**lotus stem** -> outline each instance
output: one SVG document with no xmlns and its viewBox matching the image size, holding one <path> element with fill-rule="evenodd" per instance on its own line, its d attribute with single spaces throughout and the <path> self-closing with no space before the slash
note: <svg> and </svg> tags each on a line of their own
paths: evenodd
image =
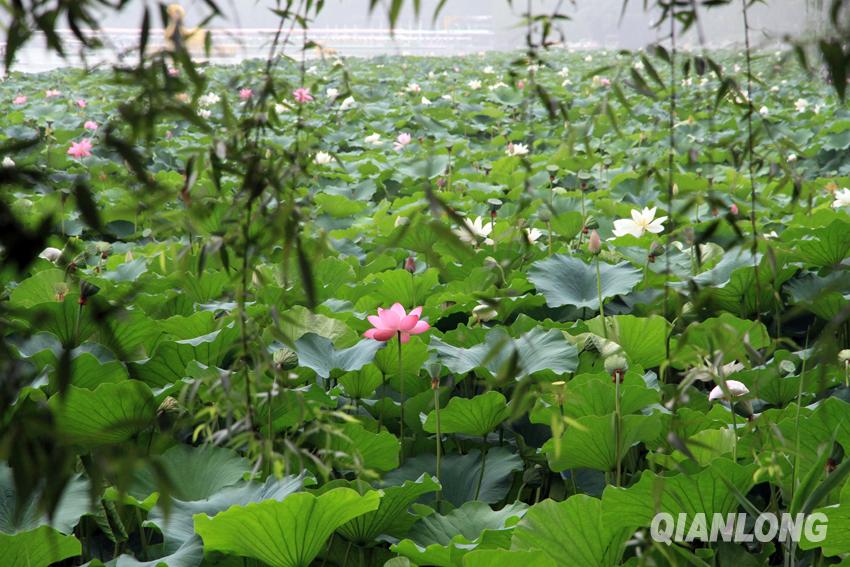
<svg viewBox="0 0 850 567">
<path fill-rule="evenodd" d="M 620 385 L 621 375 L 619 372 L 615 374 L 615 435 L 616 467 L 616 486 L 621 486 L 622 477 L 621 462 L 622 456 L 621 421 Z"/>
<path fill-rule="evenodd" d="M 602 291 L 601 282 L 601 274 L 600 261 L 597 255 L 596 262 L 597 284 L 597 289 L 599 305 L 599 313 L 602 324 L 603 330 L 603 335 L 606 340 L 608 338 L 606 321 L 604 314 Z"/>
<path fill-rule="evenodd" d="M 402 338 L 400 330 L 397 335 L 398 341 L 398 371 L 400 383 L 400 442 L 401 446 L 400 457 L 400 464 L 404 464 L 405 456 L 404 420 L 405 416 L 404 408 L 405 400 L 404 386 L 405 382 L 402 370 L 403 369 L 402 360 Z"/>
<path fill-rule="evenodd" d="M 435 379 L 432 379 L 432 388 L 434 395 L 435 419 L 436 441 L 436 465 L 435 469 L 437 481 L 440 485 L 436 495 L 437 508 L 439 511 L 439 504 L 441 495 L 442 487 L 440 480 L 441 450 L 441 436 L 440 413 L 439 386 L 439 378 Z"/>
</svg>

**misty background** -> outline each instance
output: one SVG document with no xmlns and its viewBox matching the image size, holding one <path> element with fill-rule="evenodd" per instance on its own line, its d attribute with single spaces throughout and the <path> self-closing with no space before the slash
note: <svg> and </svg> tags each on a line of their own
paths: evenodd
<svg viewBox="0 0 850 567">
<path fill-rule="evenodd" d="M 487 50 L 511 50 L 524 46 L 524 29 L 519 22 L 528 5 L 525 0 L 515 0 L 512 7 L 507 0 L 448 0 L 435 22 L 431 16 L 440 0 L 421 0 L 422 9 L 419 19 L 414 16 L 411 1 L 407 1 L 397 23 L 396 33 L 391 37 L 388 26 L 386 2 L 379 2 L 373 13 L 369 13 L 369 0 L 327 0 L 321 14 L 311 24 L 307 37 L 346 56 L 367 56 L 387 54 L 456 55 Z M 531 0 L 534 13 L 551 12 L 557 4 L 571 19 L 561 25 L 568 46 L 578 48 L 618 48 L 635 49 L 665 39 L 669 27 L 655 28 L 658 12 L 643 10 L 644 0 L 629 0 L 623 13 L 623 0 L 576 0 L 575 6 L 568 0 Z M 217 50 L 212 60 L 222 63 L 237 62 L 244 58 L 265 56 L 279 18 L 269 10 L 277 5 L 274 0 L 219 0 L 218 4 L 225 14 L 209 23 Z M 748 9 L 753 44 L 757 47 L 772 47 L 788 37 L 806 35 L 822 25 L 826 17 L 823 0 L 768 0 L 763 4 L 755 4 Z M 150 0 L 131 0 L 120 13 L 105 11 L 100 23 L 111 49 L 97 55 L 103 60 L 115 60 L 115 53 L 133 48 L 138 42 L 139 27 L 146 4 L 156 13 L 156 3 Z M 734 0 L 729 6 L 699 10 L 706 47 L 730 47 L 744 42 L 740 1 Z M 48 53 L 37 40 L 22 51 L 15 69 L 33 72 L 80 62 L 74 57 L 68 62 Z M 211 13 L 203 0 L 182 0 L 187 15 L 185 25 L 191 27 L 204 20 Z M 694 28 L 679 40 L 682 47 L 700 45 Z M 161 41 L 162 31 L 155 31 L 152 42 Z M 153 20 L 154 28 L 162 28 L 158 17 Z M 295 36 L 293 43 L 299 46 L 302 37 Z"/>
</svg>

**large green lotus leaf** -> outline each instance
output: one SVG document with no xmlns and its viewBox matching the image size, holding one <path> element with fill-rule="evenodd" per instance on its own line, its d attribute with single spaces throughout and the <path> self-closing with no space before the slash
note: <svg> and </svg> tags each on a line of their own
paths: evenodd
<svg viewBox="0 0 850 567">
<path fill-rule="evenodd" d="M 699 287 L 722 287 L 728 283 L 733 272 L 740 268 L 748 266 L 753 266 L 753 256 L 749 249 L 737 247 L 728 250 L 717 264 L 709 270 L 700 273 L 690 280 Z M 684 288 L 688 286 L 690 282 L 671 282 L 669 286 Z M 762 255 L 757 255 L 755 260 L 760 261 Z"/>
<path fill-rule="evenodd" d="M 24 280 L 16 287 L 12 291 L 9 297 L 9 305 L 12 307 L 27 308 L 43 303 L 56 301 L 56 285 L 65 281 L 65 273 L 63 270 L 51 268 L 52 269 L 43 270 Z"/>
<path fill-rule="evenodd" d="M 850 299 L 850 271 L 835 271 L 825 276 L 820 276 L 814 273 L 803 274 L 787 282 L 785 287 L 790 294 L 792 303 L 803 306 L 822 319 L 829 320 L 837 316 Z"/>
<path fill-rule="evenodd" d="M 653 368 L 658 366 L 666 359 L 666 337 L 670 327 L 663 317 L 652 315 L 648 317 L 636 317 L 632 315 L 605 316 L 608 340 L 620 345 L 632 363 L 637 364 L 645 368 Z M 597 317 L 586 322 L 590 331 L 599 336 L 604 336 L 601 318 Z"/>
<path fill-rule="evenodd" d="M 460 433 L 475 436 L 483 436 L 492 431 L 511 415 L 505 397 L 500 393 L 493 390 L 470 399 L 459 397 L 452 397 L 446 407 L 440 410 L 441 433 Z M 436 433 L 436 414 L 433 410 L 424 422 L 423 429 L 430 433 Z"/>
<path fill-rule="evenodd" d="M 790 243 L 789 247 L 792 254 L 807 266 L 814 267 L 827 267 L 836 265 L 848 257 L 850 250 L 850 223 L 837 219 L 827 226 L 815 229 L 803 228 L 792 228 L 784 232 L 782 236 L 783 240 Z"/>
<path fill-rule="evenodd" d="M 381 471 L 387 471 L 398 467 L 400 450 L 400 442 L 393 434 L 387 431 L 376 433 L 369 431 L 357 423 L 346 423 L 340 426 L 338 434 L 330 436 L 325 448 L 336 455 L 335 460 L 342 467 L 357 469 L 365 468 Z M 324 434 L 319 434 L 318 441 L 324 440 Z"/>
<path fill-rule="evenodd" d="M 791 450 L 795 450 L 795 444 L 798 434 L 801 441 L 799 448 L 799 454 L 801 462 L 810 463 L 817 459 L 817 453 L 821 445 L 835 441 L 841 444 L 846 452 L 850 451 L 850 404 L 836 397 L 832 396 L 818 403 L 813 412 L 798 421 L 795 415 L 780 420 L 776 425 Z"/>
<path fill-rule="evenodd" d="M 425 379 L 420 379 L 419 374 L 429 357 L 428 346 L 418 337 L 411 337 L 410 341 L 402 346 L 401 372 L 405 382 L 406 396 L 411 396 L 430 388 L 430 382 Z M 398 340 L 390 340 L 383 349 L 379 349 L 375 356 L 375 364 L 396 390 L 400 389 L 399 373 Z"/>
<path fill-rule="evenodd" d="M 52 564 L 81 554 L 81 542 L 71 535 L 64 535 L 46 526 L 42 526 L 33 530 L 12 535 L 0 533 L 0 555 L 3 567 L 48 567 Z"/>
<path fill-rule="evenodd" d="M 211 517 L 233 506 L 244 506 L 251 503 L 269 500 L 281 501 L 291 494 L 300 490 L 304 483 L 304 475 L 285 477 L 279 480 L 274 477 L 267 478 L 265 482 L 242 482 L 219 490 L 206 499 L 195 501 L 170 500 L 168 513 L 166 513 L 163 502 L 159 502 L 151 511 L 144 525 L 158 527 L 163 535 L 164 541 L 173 549 L 182 545 L 195 535 L 193 516 L 203 514 Z"/>
<path fill-rule="evenodd" d="M 753 349 L 761 349 L 770 345 L 770 338 L 766 328 L 761 322 L 738 318 L 730 313 L 723 313 L 716 317 L 693 323 L 686 328 L 684 335 L 678 342 L 678 348 L 674 355 L 675 361 L 682 367 L 699 364 L 704 356 L 712 356 L 718 351 L 724 354 L 723 362 L 748 359 L 747 343 Z"/>
<path fill-rule="evenodd" d="M 597 287 L 597 271 L 594 263 L 588 264 L 578 258 L 561 254 L 556 254 L 544 260 L 534 262 L 528 272 L 528 278 L 545 297 L 548 306 L 553 308 L 569 305 L 581 308 L 586 307 L 595 310 L 599 308 L 599 295 Z M 615 296 L 629 293 L 642 279 L 642 272 L 625 262 L 614 265 L 600 262 L 601 290 L 603 300 Z"/>
<path fill-rule="evenodd" d="M 604 521 L 603 504 L 600 500 L 583 494 L 577 494 L 562 502 L 556 502 L 548 499 L 533 506 L 514 530 L 512 544 L 514 550 L 538 550 L 543 552 L 558 566 L 574 565 L 602 567 L 612 567 L 619 564 L 626 542 L 633 531 L 615 526 Z"/>
<path fill-rule="evenodd" d="M 62 533 L 71 533 L 78 520 L 90 510 L 90 494 L 89 483 L 79 476 L 73 477 L 65 487 L 58 501 L 51 521 L 39 508 L 40 491 L 24 499 L 20 498 L 15 488 L 12 469 L 4 464 L 0 464 L 0 533 L 11 534 L 32 530 L 43 525 L 48 525 Z"/>
<path fill-rule="evenodd" d="M 294 306 L 281 314 L 281 330 L 286 337 L 293 341 L 310 332 L 334 341 L 347 334 L 349 330 L 346 324 L 342 321 L 319 314 L 315 314 L 303 306 Z"/>
<path fill-rule="evenodd" d="M 373 364 L 367 364 L 357 371 L 348 372 L 339 378 L 339 382 L 345 390 L 345 394 L 351 398 L 356 399 L 362 399 L 369 398 L 382 383 L 383 379 L 383 375 L 379 369 Z"/>
<path fill-rule="evenodd" d="M 163 387 L 177 382 L 187 376 L 186 368 L 190 362 L 196 362 L 208 366 L 218 366 L 239 335 L 238 328 L 233 324 L 195 338 L 164 342 L 158 345 L 152 357 L 144 362 L 140 363 L 131 363 L 129 367 L 132 377 L 148 384 L 152 387 Z"/>
<path fill-rule="evenodd" d="M 824 514 L 825 519 L 820 519 L 816 524 L 818 531 L 814 530 L 808 535 L 804 529 L 799 544 L 800 548 L 806 550 L 810 549 L 821 548 L 824 555 L 829 556 L 850 553 L 850 484 L 844 483 L 838 499 L 839 503 L 815 509 L 812 513 Z M 823 465 L 821 461 L 817 466 L 822 469 Z"/>
<path fill-rule="evenodd" d="M 172 447 L 148 463 L 136 473 L 135 482 L 130 492 L 134 497 L 142 499 L 155 492 L 165 491 L 175 498 L 184 501 L 200 500 L 211 497 L 221 489 L 242 480 L 244 475 L 250 471 L 250 464 L 232 450 L 208 445 L 197 447 L 180 444 Z"/>
<path fill-rule="evenodd" d="M 439 490 L 440 486 L 433 477 L 424 474 L 415 481 L 405 481 L 402 485 L 383 488 L 381 500 L 377 510 L 359 516 L 340 527 L 337 531 L 349 541 L 366 546 L 372 544 L 378 536 L 385 534 L 398 538 L 403 537 L 418 518 L 408 512 L 408 508 L 423 495 Z M 364 495 L 373 488 L 363 480 L 348 481 L 339 479 L 327 483 L 313 493 L 320 494 L 341 486 L 351 488 Z"/>
<path fill-rule="evenodd" d="M 534 409 L 529 414 L 530 420 L 534 423 L 549 425 L 553 418 L 560 419 L 562 415 L 573 418 L 578 418 L 590 415 L 609 415 L 615 411 L 616 386 L 612 381 L 611 376 L 606 373 L 577 375 L 565 385 L 563 393 L 563 407 L 559 407 L 554 393 L 547 393 L 539 397 Z M 660 402 L 660 393 L 648 387 L 638 373 L 630 371 L 625 376 L 620 386 L 620 394 L 621 414 L 626 415 L 637 412 L 650 405 Z"/>
<path fill-rule="evenodd" d="M 71 360 L 71 378 L 70 383 L 75 386 L 91 390 L 103 383 L 116 383 L 126 381 L 129 377 L 126 368 L 123 364 L 117 361 L 111 361 L 103 363 L 93 354 L 86 352 L 81 352 Z"/>
<path fill-rule="evenodd" d="M 152 392 L 146 384 L 133 380 L 124 382 L 102 384 L 92 391 L 70 385 L 63 399 L 57 394 L 50 398 L 49 404 L 56 420 L 57 430 L 67 442 L 89 449 L 104 445 L 117 444 L 130 440 L 133 436 L 152 425 L 155 419 L 156 405 Z"/>
<path fill-rule="evenodd" d="M 487 333 L 485 342 L 468 348 L 453 346 L 436 337 L 432 337 L 430 345 L 444 365 L 455 373 L 463 374 L 477 368 L 484 368 L 495 376 L 509 361 L 516 360 L 518 376 L 527 375 L 544 369 L 560 374 L 574 371 L 578 364 L 578 352 L 574 345 L 567 341 L 562 332 L 556 329 L 535 328 L 516 339 L 510 337 L 503 328 L 497 327 Z"/>
<path fill-rule="evenodd" d="M 498 549 L 476 549 L 467 554 L 463 558 L 463 567 L 514 567 L 520 565 L 524 567 L 558 567 L 558 564 L 542 551 L 535 550 L 529 551 Z"/>
<path fill-rule="evenodd" d="M 144 258 L 137 258 L 137 259 L 122 263 L 109 270 L 105 271 L 102 277 L 106 280 L 117 282 L 132 282 L 137 280 L 141 275 L 147 271 L 147 260 Z"/>
<path fill-rule="evenodd" d="M 154 559 L 140 560 L 130 555 L 122 555 L 118 557 L 114 567 L 198 567 L 202 562 L 204 558 L 203 541 L 197 536 L 193 536 L 177 548 L 172 550 L 168 544 L 162 544 L 158 546 L 147 545 L 147 557 L 157 557 Z"/>
<path fill-rule="evenodd" d="M 436 269 L 431 268 L 419 274 L 414 275 L 403 269 L 390 270 L 381 272 L 366 277 L 363 282 L 364 288 L 371 291 L 355 303 L 356 310 L 374 312 L 377 307 L 387 308 L 396 302 L 401 303 L 407 311 L 419 306 L 424 305 L 427 299 L 432 296 L 439 287 L 439 274 Z"/>
<path fill-rule="evenodd" d="M 666 512 L 676 517 L 684 512 L 691 521 L 696 513 L 705 513 L 708 518 L 715 513 L 727 514 L 735 511 L 739 505 L 737 498 L 730 486 L 734 487 L 742 494 L 746 494 L 754 484 L 753 476 L 758 464 L 739 465 L 723 457 L 713 461 L 709 466 L 694 474 L 681 473 L 668 476 L 657 475 L 648 470 L 643 472 L 639 481 L 628 488 L 607 486 L 603 494 L 603 521 L 611 528 L 626 528 L 649 527 L 655 513 Z"/>
<path fill-rule="evenodd" d="M 481 453 L 477 450 L 473 450 L 464 455 L 453 454 L 444 456 L 441 460 L 440 475 L 439 480 L 442 486 L 441 497 L 458 507 L 470 500 L 474 500 L 481 468 Z M 523 468 L 522 458 L 503 447 L 495 447 L 488 450 L 478 500 L 491 504 L 495 504 L 504 498 L 511 486 L 513 474 Z M 417 479 L 422 474 L 435 475 L 436 469 L 435 456 L 431 454 L 423 454 L 406 460 L 401 467 L 388 473 L 384 478 L 385 485 L 401 485 L 404 481 Z"/>
<path fill-rule="evenodd" d="M 369 339 L 364 339 L 351 347 L 340 350 L 335 349 L 332 342 L 328 339 L 314 333 L 306 333 L 295 342 L 296 351 L 298 355 L 299 365 L 314 370 L 319 377 L 328 378 L 333 370 L 353 371 L 358 370 L 373 360 L 376 352 L 382 347 L 382 342 Z"/>
<path fill-rule="evenodd" d="M 203 513 L 194 517 L 196 531 L 203 540 L 205 552 L 216 551 L 258 559 L 273 567 L 308 567 L 321 550 L 332 533 L 342 525 L 358 516 L 377 509 L 381 496 L 375 491 L 362 495 L 348 488 L 338 488 L 318 496 L 306 493 L 292 494 L 282 501 L 268 500 L 243 506 L 235 506 L 211 518 Z"/>
<path fill-rule="evenodd" d="M 587 468 L 604 471 L 612 471 L 616 466 L 615 417 L 613 413 L 608 415 L 589 415 L 576 420 L 576 425 L 568 428 L 559 440 L 551 439 L 544 444 L 543 449 L 548 458 L 550 468 L 555 471 L 578 468 Z M 662 428 L 662 418 L 657 414 L 652 415 L 622 415 L 621 458 L 630 447 L 639 443 L 651 441 L 660 435 Z"/>
<path fill-rule="evenodd" d="M 392 546 L 392 550 L 407 557 L 417 564 L 434 565 L 446 567 L 461 565 L 462 557 L 481 543 L 488 547 L 492 546 L 483 542 L 485 532 L 507 531 L 526 513 L 527 505 L 520 503 L 510 504 L 497 511 L 492 510 L 490 506 L 480 501 L 471 501 L 445 515 L 433 514 L 425 517 L 416 522 L 409 531 L 407 538 Z M 504 537 L 495 540 L 508 541 Z"/>
<path fill-rule="evenodd" d="M 282 389 L 272 403 L 271 420 L 272 430 L 277 431 L 289 429 L 307 421 L 310 421 L 323 412 L 325 408 L 336 407 L 337 403 L 336 399 L 329 396 L 327 392 L 317 384 L 313 383 L 299 388 Z M 267 423 L 263 423 L 262 428 L 267 431 Z"/>
<path fill-rule="evenodd" d="M 436 154 L 430 153 L 424 159 L 418 157 L 398 166 L 397 171 L 407 177 L 414 178 L 425 178 L 430 179 L 442 174 L 445 170 L 449 163 L 449 156 L 445 154 Z"/>
<path fill-rule="evenodd" d="M 50 333 L 57 337 L 62 345 L 67 348 L 77 347 L 90 338 L 97 331 L 97 326 L 92 317 L 92 311 L 88 308 L 80 309 L 78 302 L 79 294 L 75 292 L 65 296 L 63 301 L 52 301 L 38 304 L 27 311 L 28 319 L 34 323 L 38 323 L 38 330 Z"/>
</svg>

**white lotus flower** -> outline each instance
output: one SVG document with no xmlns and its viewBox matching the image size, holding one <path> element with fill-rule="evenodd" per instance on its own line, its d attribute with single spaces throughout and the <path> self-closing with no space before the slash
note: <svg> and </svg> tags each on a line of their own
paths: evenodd
<svg viewBox="0 0 850 567">
<path fill-rule="evenodd" d="M 562 67 L 558 72 L 558 75 L 563 78 L 566 78 L 569 74 L 569 69 L 565 66 L 566 67 Z"/>
<path fill-rule="evenodd" d="M 334 88 L 329 88 L 326 90 L 326 94 L 327 98 L 333 101 L 336 99 L 339 94 L 339 93 L 338 89 Z"/>
<path fill-rule="evenodd" d="M 289 107 L 286 105 L 280 103 L 276 103 L 274 107 L 275 111 L 277 114 L 281 114 L 289 112 Z"/>
<path fill-rule="evenodd" d="M 796 100 L 794 104 L 795 108 L 798 113 L 803 112 L 807 109 L 808 103 L 805 99 L 801 98 Z"/>
<path fill-rule="evenodd" d="M 533 228 L 526 229 L 526 236 L 529 242 L 533 244 L 543 236 L 543 232 L 541 230 L 531 227 Z"/>
<path fill-rule="evenodd" d="M 502 87 L 507 87 L 509 86 L 505 83 L 501 81 L 498 82 L 488 87 L 489 90 L 492 91 Z"/>
<path fill-rule="evenodd" d="M 198 110 L 198 115 L 203 118 L 206 119 L 210 117 L 212 112 L 208 109 L 203 108 Z"/>
<path fill-rule="evenodd" d="M 520 143 L 509 143 L 506 150 L 506 155 L 511 156 L 523 156 L 529 154 L 529 149 L 527 145 Z"/>
<path fill-rule="evenodd" d="M 339 110 L 343 111 L 347 110 L 355 106 L 356 102 L 353 96 L 348 96 L 350 97 L 345 98 L 340 105 Z"/>
<path fill-rule="evenodd" d="M 850 207 L 850 189 L 844 188 L 839 191 L 836 191 L 834 195 L 835 199 L 831 206 L 834 208 Z M 5 159 L 4 164 L 5 166 Z"/>
<path fill-rule="evenodd" d="M 471 244 L 478 244 L 478 239 L 473 237 L 483 238 L 485 244 L 492 246 L 493 242 L 489 237 L 493 227 L 492 223 L 479 216 L 473 222 L 468 219 L 464 219 L 465 225 L 469 230 L 460 229 L 460 228 L 454 230 L 461 240 Z"/>
<path fill-rule="evenodd" d="M 740 397 L 749 393 L 749 389 L 741 382 L 734 380 L 726 380 L 726 386 L 732 397 Z M 726 395 L 720 385 L 716 385 L 711 391 L 709 395 L 709 400 L 714 401 L 720 399 L 726 399 Z"/>
<path fill-rule="evenodd" d="M 482 71 L 486 74 L 491 74 L 495 73 L 495 71 L 493 67 L 488 65 L 489 66 L 484 67 Z"/>
<path fill-rule="evenodd" d="M 618 237 L 630 234 L 636 237 L 640 237 L 647 231 L 654 234 L 660 233 L 664 230 L 663 223 L 668 217 L 664 216 L 655 219 L 656 207 L 650 208 L 646 207 L 641 211 L 634 209 L 631 210 L 631 219 L 619 219 L 614 221 L 614 227 L 613 231 L 614 235 Z"/>
<path fill-rule="evenodd" d="M 423 96 L 421 99 L 421 104 L 427 106 L 431 105 L 432 103 L 429 99 Z"/>
<path fill-rule="evenodd" d="M 374 133 L 363 139 L 366 144 L 377 145 L 381 145 L 381 135 L 378 133 Z"/>
<path fill-rule="evenodd" d="M 769 113 L 769 111 L 767 107 L 766 106 L 762 106 L 759 110 L 759 114 L 763 116 L 767 116 Z"/>
<path fill-rule="evenodd" d="M 481 89 L 482 83 L 480 80 L 470 80 L 467 85 L 470 89 L 475 90 Z"/>
<path fill-rule="evenodd" d="M 333 160 L 332 156 L 328 153 L 323 151 L 319 151 L 315 156 L 314 160 L 316 164 L 321 165 L 325 165 L 331 163 Z"/>
<path fill-rule="evenodd" d="M 588 63 L 593 61 L 593 59 L 592 55 L 587 55 L 584 59 L 585 62 L 589 62 Z"/>
<path fill-rule="evenodd" d="M 786 159 L 788 161 L 787 162 L 791 163 L 797 161 L 797 155 L 793 153 L 789 153 Z"/>
<path fill-rule="evenodd" d="M 441 99 L 451 102 L 453 100 L 452 96 L 448 94 L 445 94 L 441 96 Z"/>
<path fill-rule="evenodd" d="M 215 93 L 211 92 L 201 96 L 198 101 L 201 106 L 211 106 L 217 104 L 220 100 L 220 96 Z"/>
<path fill-rule="evenodd" d="M 54 247 L 46 247 L 39 255 L 39 257 L 54 263 L 61 257 L 62 251 Z"/>
<path fill-rule="evenodd" d="M 409 83 L 405 90 L 408 92 L 413 93 L 418 93 L 422 90 L 421 89 L 420 85 L 416 83 Z"/>
<path fill-rule="evenodd" d="M 2 166 L 7 168 L 15 166 L 15 162 L 9 157 L 7 156 L 3 158 L 2 162 Z"/>
</svg>

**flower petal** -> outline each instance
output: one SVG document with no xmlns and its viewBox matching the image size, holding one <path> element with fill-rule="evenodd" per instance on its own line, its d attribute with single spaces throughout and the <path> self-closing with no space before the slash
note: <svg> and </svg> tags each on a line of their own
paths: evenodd
<svg viewBox="0 0 850 567">
<path fill-rule="evenodd" d="M 374 327 L 379 329 L 386 328 L 383 321 L 381 317 L 376 315 L 371 315 L 366 318 Z"/>
<path fill-rule="evenodd" d="M 389 329 L 396 330 L 400 322 L 400 318 L 397 313 L 390 309 L 384 309 L 378 308 L 378 314 L 382 321 L 384 329 Z"/>
<path fill-rule="evenodd" d="M 403 306 L 398 302 L 397 302 L 392 305 L 391 310 L 399 316 L 399 320 L 403 319 L 407 314 Z"/>
<path fill-rule="evenodd" d="M 430 326 L 428 322 L 423 320 L 419 320 L 413 328 L 408 332 L 411 334 L 418 334 L 423 333 L 430 329 Z"/>
<path fill-rule="evenodd" d="M 400 339 L 402 344 L 407 344 L 410 340 L 410 333 L 406 332 L 401 332 Z"/>
<path fill-rule="evenodd" d="M 421 317 L 423 306 L 418 306 L 420 307 L 416 307 L 409 312 L 408 314 L 409 316 L 414 315 L 418 317 Z"/>
<path fill-rule="evenodd" d="M 373 333 L 371 338 L 381 341 L 387 341 L 391 339 L 396 336 L 397 331 L 393 330 L 385 329 L 374 329 L 374 333 Z"/>
<path fill-rule="evenodd" d="M 415 327 L 419 320 L 418 315 L 409 315 L 402 319 L 398 327 L 400 331 L 409 331 Z"/>
</svg>

